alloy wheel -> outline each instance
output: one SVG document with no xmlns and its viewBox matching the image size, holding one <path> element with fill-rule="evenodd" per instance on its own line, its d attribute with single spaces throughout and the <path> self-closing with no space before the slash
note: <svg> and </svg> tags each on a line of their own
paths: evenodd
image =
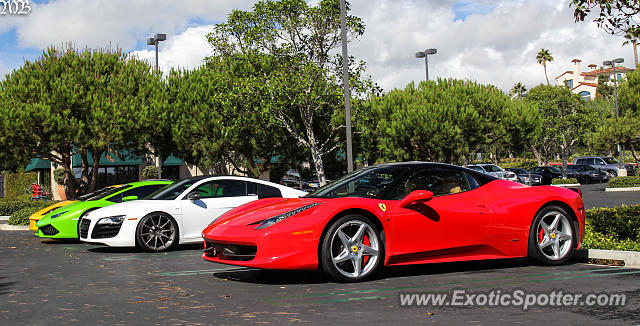
<svg viewBox="0 0 640 326">
<path fill-rule="evenodd" d="M 171 247 L 175 240 L 176 236 L 176 228 L 171 218 L 163 214 L 156 214 L 145 217 L 141 223 L 140 234 L 140 239 L 145 247 L 154 251 L 158 251 L 165 250 Z"/>
<path fill-rule="evenodd" d="M 357 220 L 351 220 L 340 225 L 332 235 L 331 244 L 331 258 L 333 265 L 341 275 L 352 279 L 365 277 L 374 270 L 380 257 L 380 243 L 375 231 L 370 225 L 363 221 Z"/>
<path fill-rule="evenodd" d="M 550 211 L 541 218 L 537 226 L 537 233 L 538 247 L 544 256 L 549 260 L 556 261 L 563 259 L 570 252 L 573 245 L 573 232 L 568 218 L 563 213 L 556 211 Z"/>
</svg>

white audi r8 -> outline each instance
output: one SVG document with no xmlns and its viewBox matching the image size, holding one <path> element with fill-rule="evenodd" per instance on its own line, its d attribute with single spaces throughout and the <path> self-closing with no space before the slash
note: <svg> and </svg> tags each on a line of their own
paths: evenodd
<svg viewBox="0 0 640 326">
<path fill-rule="evenodd" d="M 230 209 L 258 199 L 275 197 L 296 198 L 306 195 L 305 192 L 266 181 L 243 177 L 229 176 L 202 176 L 182 180 L 159 190 L 143 200 L 120 203 L 92 211 L 84 216 L 79 222 L 80 241 L 104 244 L 115 247 L 138 247 L 143 250 L 151 252 L 165 251 L 178 244 L 202 242 L 201 232 L 207 225 Z"/>
</svg>

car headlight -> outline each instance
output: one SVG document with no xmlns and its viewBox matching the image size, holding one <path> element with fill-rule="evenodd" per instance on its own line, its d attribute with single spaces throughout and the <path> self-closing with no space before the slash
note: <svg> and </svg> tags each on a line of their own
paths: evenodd
<svg viewBox="0 0 640 326">
<path fill-rule="evenodd" d="M 116 216 L 113 216 L 102 218 L 95 224 L 97 225 L 108 225 L 121 224 L 124 220 L 127 217 L 124 215 L 120 215 Z"/>
<path fill-rule="evenodd" d="M 51 216 L 52 220 L 54 218 L 56 218 L 66 213 L 68 211 L 63 211 L 65 212 L 58 213 Z"/>
<path fill-rule="evenodd" d="M 250 224 L 252 225 L 259 224 L 254 228 L 257 230 L 262 229 L 268 227 L 289 217 L 316 206 L 321 203 L 314 203 L 312 204 L 306 205 L 290 211 L 285 213 L 280 214 L 264 220 Z"/>
</svg>

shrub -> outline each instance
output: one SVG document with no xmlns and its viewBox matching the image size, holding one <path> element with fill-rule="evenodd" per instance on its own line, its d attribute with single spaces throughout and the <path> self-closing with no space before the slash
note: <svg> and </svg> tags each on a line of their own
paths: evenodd
<svg viewBox="0 0 640 326">
<path fill-rule="evenodd" d="M 52 202 L 48 202 L 40 201 L 35 202 L 20 200 L 4 200 L 0 202 L 0 216 L 11 216 L 16 212 L 22 209 L 27 208 L 39 208 L 35 211 L 48 206 L 52 204 Z"/>
<path fill-rule="evenodd" d="M 587 249 L 621 250 L 626 251 L 640 251 L 640 241 L 634 241 L 630 239 L 624 239 L 620 240 L 614 235 L 606 235 L 602 233 L 594 231 L 592 225 L 591 227 L 588 222 L 585 229 L 585 235 L 582 248 Z"/>
<path fill-rule="evenodd" d="M 158 167 L 154 166 L 146 166 L 142 171 L 142 175 L 143 179 L 157 179 L 158 177 Z"/>
<path fill-rule="evenodd" d="M 592 225 L 594 231 L 600 233 L 607 235 L 613 235 L 619 239 L 628 239 L 636 241 L 640 241 L 640 205 L 631 206 L 623 205 L 613 208 L 603 208 L 591 209 L 586 211 L 586 217 L 588 224 Z"/>
<path fill-rule="evenodd" d="M 609 180 L 609 184 L 608 187 L 611 188 L 615 188 L 636 187 L 640 187 L 640 176 L 626 176 L 622 177 L 615 177 Z"/>
<path fill-rule="evenodd" d="M 62 168 L 58 168 L 53 171 L 53 177 L 55 182 L 59 185 L 64 185 L 64 171 Z"/>
<path fill-rule="evenodd" d="M 537 161 L 533 160 L 527 160 L 523 161 L 519 161 L 513 162 L 502 163 L 499 165 L 503 168 L 520 168 L 527 169 L 527 170 L 538 166 Z"/>
<path fill-rule="evenodd" d="M 37 182 L 37 174 L 34 172 L 23 172 L 19 173 L 9 173 L 5 175 L 5 184 L 6 190 L 5 197 L 12 198 L 24 195 L 31 192 L 31 185 L 33 182 Z"/>
<path fill-rule="evenodd" d="M 559 178 L 554 178 L 556 179 L 552 179 L 552 184 L 555 185 L 575 184 L 579 184 L 578 180 L 575 178 L 569 178 L 565 179 Z"/>
<path fill-rule="evenodd" d="M 36 212 L 50 205 L 52 203 L 44 202 L 36 202 L 31 205 L 16 211 L 11 215 L 9 219 L 8 224 L 13 225 L 29 225 L 29 217 Z"/>
</svg>

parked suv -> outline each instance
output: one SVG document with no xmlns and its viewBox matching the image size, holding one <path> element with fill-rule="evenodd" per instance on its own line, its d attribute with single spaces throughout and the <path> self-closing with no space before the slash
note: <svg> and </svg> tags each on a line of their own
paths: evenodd
<svg viewBox="0 0 640 326">
<path fill-rule="evenodd" d="M 573 164 L 576 165 L 589 165 L 595 168 L 605 172 L 608 174 L 610 179 L 618 175 L 618 170 L 619 162 L 616 158 L 612 157 L 584 156 L 586 157 L 578 157 L 574 159 Z M 630 176 L 636 175 L 635 167 L 631 164 L 624 164 L 627 171 L 627 175 Z"/>
<path fill-rule="evenodd" d="M 503 170 L 502 168 L 494 164 L 478 164 L 476 165 L 468 165 L 467 167 L 474 170 L 494 176 L 499 178 L 504 179 L 511 181 L 518 182 L 518 178 L 516 174 L 512 172 Z"/>
</svg>

